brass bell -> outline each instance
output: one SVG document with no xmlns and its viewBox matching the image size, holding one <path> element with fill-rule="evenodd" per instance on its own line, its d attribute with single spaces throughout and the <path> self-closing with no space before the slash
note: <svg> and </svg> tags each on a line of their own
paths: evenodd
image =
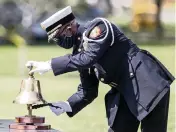
<svg viewBox="0 0 176 132">
<path fill-rule="evenodd" d="M 18 95 L 14 101 L 13 102 L 13 103 L 24 104 L 32 104 L 36 103 L 40 101 L 39 95 L 37 90 L 38 88 L 36 85 L 36 80 L 32 78 L 28 77 L 30 78 L 22 80 L 20 91 Z"/>
<path fill-rule="evenodd" d="M 32 73 L 31 76 L 30 74 L 28 79 L 26 79 L 22 80 L 20 91 L 18 95 L 13 102 L 13 103 L 22 104 L 35 104 L 39 102 L 43 102 L 44 103 L 45 101 L 42 96 L 41 91 L 40 84 L 39 80 L 35 80 L 34 76 L 33 75 Z"/>
<path fill-rule="evenodd" d="M 29 78 L 27 79 L 22 80 L 20 91 L 18 95 L 14 101 L 12 102 L 14 103 L 23 104 L 27 105 L 28 114 L 24 116 L 21 116 L 15 117 L 15 122 L 9 125 L 9 129 L 14 131 L 15 132 L 19 131 L 17 130 L 24 132 L 34 130 L 35 132 L 39 130 L 45 131 L 50 130 L 51 130 L 51 125 L 45 124 L 45 117 L 36 116 L 32 114 L 33 106 L 34 103 L 35 105 L 36 103 L 35 107 L 39 108 L 44 106 L 48 106 L 49 104 L 43 98 L 41 92 L 40 84 L 39 80 L 35 80 L 34 75 L 34 73 L 30 73 L 29 76 Z M 36 104 L 37 103 L 41 101 L 44 104 Z M 32 66 L 28 68 L 30 68 L 30 72 L 32 70 Z"/>
</svg>

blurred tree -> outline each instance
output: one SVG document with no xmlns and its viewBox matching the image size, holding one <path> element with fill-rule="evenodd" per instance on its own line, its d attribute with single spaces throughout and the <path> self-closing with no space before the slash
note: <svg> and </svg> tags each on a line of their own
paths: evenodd
<svg viewBox="0 0 176 132">
<path fill-rule="evenodd" d="M 162 25 L 160 16 L 161 16 L 162 7 L 164 0 L 155 0 L 157 6 L 156 19 L 156 34 L 158 39 L 159 39 L 163 38 L 164 34 L 164 29 Z"/>
<path fill-rule="evenodd" d="M 86 4 L 85 0 L 78 0 L 78 2 L 76 6 L 74 7 L 76 8 L 73 8 L 75 14 L 77 14 L 79 16 L 84 16 L 85 13 L 87 9 L 87 2 Z"/>
<path fill-rule="evenodd" d="M 73 10 L 74 13 L 78 18 L 79 19 L 86 21 L 91 20 L 96 17 L 101 17 L 103 16 L 103 12 L 101 10 L 98 6 L 99 2 L 99 0 L 84 0 L 86 1 L 82 0 L 78 0 L 78 1 L 77 5 L 73 8 L 74 12 Z"/>
<path fill-rule="evenodd" d="M 111 0 L 105 0 L 107 7 L 107 14 L 112 14 L 113 8 L 112 3 L 111 5 Z"/>
<path fill-rule="evenodd" d="M 25 0 L 26 3 L 28 3 L 35 8 L 36 12 L 40 14 L 41 12 L 46 11 L 55 11 L 57 9 L 62 7 L 66 5 L 67 0 L 52 0 L 52 3 L 51 0 Z M 24 0 L 19 0 L 20 2 L 24 2 L 24 1 Z"/>
<path fill-rule="evenodd" d="M 23 16 L 23 12 L 20 8 L 16 1 L 8 0 L 6 1 L 4 1 L 0 6 L 0 28 L 3 33 L 3 35 L 1 31 L 1 37 L 6 38 L 4 39 L 8 40 L 18 47 L 18 61 L 19 67 L 18 72 L 19 70 L 20 75 L 24 75 L 24 65 L 26 61 L 26 55 L 25 50 L 26 52 L 26 47 L 27 43 L 24 37 L 20 34 L 21 30 L 23 30 L 22 25 Z"/>
<path fill-rule="evenodd" d="M 16 3 L 12 1 L 8 0 L 9 1 L 6 1 L 2 4 L 0 6 L 0 24 L 2 24 L 5 28 L 9 30 L 13 30 L 15 28 L 19 25 L 21 24 L 22 18 L 22 11 L 21 11 Z"/>
</svg>

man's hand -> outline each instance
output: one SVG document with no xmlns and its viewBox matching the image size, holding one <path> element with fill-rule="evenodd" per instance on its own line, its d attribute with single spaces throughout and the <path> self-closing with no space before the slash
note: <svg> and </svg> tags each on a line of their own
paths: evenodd
<svg viewBox="0 0 176 132">
<path fill-rule="evenodd" d="M 51 66 L 51 61 L 41 62 L 33 61 L 29 61 L 26 63 L 26 67 L 28 67 L 28 68 L 32 66 L 35 67 L 36 67 L 36 68 L 30 71 L 29 74 L 36 72 L 40 73 L 38 74 L 43 74 L 51 70 L 52 69 Z"/>
<path fill-rule="evenodd" d="M 53 103 L 52 102 L 50 106 L 49 106 L 52 112 L 56 114 L 58 116 L 61 114 L 65 112 L 72 112 L 72 109 L 70 105 L 67 101 L 58 101 L 60 102 Z"/>
</svg>

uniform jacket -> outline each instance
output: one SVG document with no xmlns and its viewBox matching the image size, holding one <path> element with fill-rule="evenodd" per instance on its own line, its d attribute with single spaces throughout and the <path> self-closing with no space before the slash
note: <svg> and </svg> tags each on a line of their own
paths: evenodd
<svg viewBox="0 0 176 132">
<path fill-rule="evenodd" d="M 80 73 L 80 78 L 81 82 L 76 93 L 71 96 L 68 100 L 72 108 L 72 112 L 67 113 L 70 117 L 73 116 L 90 103 L 98 96 L 98 86 L 100 81 L 111 86 L 112 88 L 105 97 L 106 111 L 109 125 L 112 125 L 116 114 L 118 109 L 118 105 L 120 96 L 123 96 L 130 110 L 138 120 L 142 120 L 146 115 L 148 115 L 160 100 L 167 92 L 169 90 L 168 86 L 173 82 L 174 78 L 158 59 L 153 56 L 150 52 L 140 49 L 129 39 L 120 31 L 118 27 L 111 23 L 113 33 L 106 20 L 107 28 L 102 19 L 96 19 L 91 22 L 87 23 L 85 27 L 79 26 L 77 37 L 78 38 L 75 42 L 72 54 L 67 55 L 55 58 L 53 58 L 51 63 L 54 75 L 59 75 L 61 74 L 78 70 Z M 90 38 L 90 34 L 93 29 L 98 26 L 101 30 L 101 34 L 95 38 Z M 85 36 L 91 39 L 88 41 L 84 41 L 83 36 L 84 31 Z M 114 41 L 112 45 L 111 43 L 114 35 Z M 103 40 L 96 42 L 94 40 Z"/>
</svg>

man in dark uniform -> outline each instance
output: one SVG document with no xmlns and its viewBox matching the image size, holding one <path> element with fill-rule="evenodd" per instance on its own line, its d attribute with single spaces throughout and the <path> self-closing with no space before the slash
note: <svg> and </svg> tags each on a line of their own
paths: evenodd
<svg viewBox="0 0 176 132">
<path fill-rule="evenodd" d="M 174 78 L 169 72 L 152 54 L 145 50 L 140 49 L 129 39 L 113 24 L 103 18 L 96 18 L 90 22 L 83 26 L 76 23 L 74 16 L 71 11 L 71 7 L 66 7 L 49 18 L 41 24 L 48 34 L 49 41 L 53 40 L 55 42 L 60 46 L 67 49 L 73 47 L 73 53 L 55 58 L 53 58 L 49 61 L 45 62 L 28 61 L 26 66 L 32 66 L 37 67 L 29 73 L 36 72 L 42 74 L 50 70 L 52 70 L 55 76 L 69 72 L 79 70 L 81 83 L 78 87 L 78 91 L 74 94 L 65 102 L 61 101 L 49 106 L 56 115 L 66 112 L 68 116 L 72 117 L 89 104 L 98 96 L 98 91 L 99 81 L 100 81 L 112 87 L 110 91 L 105 95 L 106 112 L 108 120 L 109 132 L 137 132 L 140 121 L 142 132 L 166 132 L 167 128 L 167 124 L 169 100 L 170 84 L 173 82 Z"/>
</svg>

